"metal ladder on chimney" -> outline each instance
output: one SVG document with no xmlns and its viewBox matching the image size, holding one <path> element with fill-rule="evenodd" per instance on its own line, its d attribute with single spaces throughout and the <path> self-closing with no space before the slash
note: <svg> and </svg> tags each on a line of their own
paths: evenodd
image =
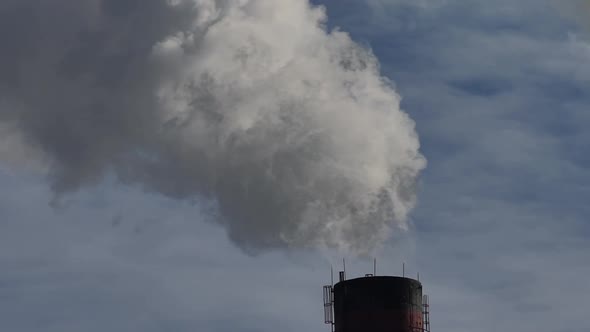
<svg viewBox="0 0 590 332">
<path fill-rule="evenodd" d="M 429 314 L 430 310 L 429 299 L 428 295 L 424 295 L 423 298 L 422 304 L 423 308 L 422 307 L 423 321 L 423 331 L 426 332 L 430 332 L 430 319 Z"/>
<path fill-rule="evenodd" d="M 333 293 L 333 289 L 332 285 L 327 285 L 323 287 L 324 310 L 325 322 L 325 324 L 331 324 L 331 331 L 334 332 L 335 328 L 334 316 L 333 303 L 334 305 Z"/>
</svg>

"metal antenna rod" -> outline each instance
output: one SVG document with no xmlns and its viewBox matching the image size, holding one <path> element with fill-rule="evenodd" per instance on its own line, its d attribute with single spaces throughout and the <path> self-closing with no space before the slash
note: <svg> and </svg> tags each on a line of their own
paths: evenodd
<svg viewBox="0 0 590 332">
<path fill-rule="evenodd" d="M 333 271 L 333 266 L 331 263 L 331 272 L 330 270 L 331 274 L 331 286 L 335 285 L 334 284 Z"/>
<path fill-rule="evenodd" d="M 374 262 L 373 266 L 374 270 L 373 276 L 376 276 L 376 258 L 374 258 Z"/>
<path fill-rule="evenodd" d="M 405 262 L 403 262 L 402 269 L 402 277 L 405 277 Z"/>
<path fill-rule="evenodd" d="M 343 267 L 344 277 L 346 281 L 346 269 L 345 258 L 343 258 Z"/>
</svg>

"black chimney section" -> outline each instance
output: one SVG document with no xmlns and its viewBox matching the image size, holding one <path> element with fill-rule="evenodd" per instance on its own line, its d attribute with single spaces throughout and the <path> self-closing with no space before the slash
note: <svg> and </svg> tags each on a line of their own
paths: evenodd
<svg viewBox="0 0 590 332">
<path fill-rule="evenodd" d="M 422 298 L 422 286 L 420 282 L 410 278 L 387 276 L 370 276 L 337 282 L 333 287 L 333 305 L 334 315 L 333 327 L 335 332 L 412 332 L 429 330 L 429 326 L 425 324 L 424 308 Z"/>
</svg>

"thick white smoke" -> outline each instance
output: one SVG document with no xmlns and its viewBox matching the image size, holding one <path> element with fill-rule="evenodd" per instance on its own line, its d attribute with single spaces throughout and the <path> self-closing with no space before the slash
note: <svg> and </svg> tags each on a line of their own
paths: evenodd
<svg viewBox="0 0 590 332">
<path fill-rule="evenodd" d="M 391 228 L 404 228 L 407 215 L 415 203 L 415 180 L 425 165 L 411 118 L 399 110 L 399 98 L 387 80 L 380 76 L 377 60 L 370 52 L 356 44 L 341 31 L 326 32 L 324 8 L 311 6 L 307 0 L 203 0 L 175 1 L 153 0 L 93 0 L 71 1 L 12 0 L 0 4 L 0 18 L 8 21 L 0 36 L 11 51 L 0 56 L 0 124 L 17 128 L 19 137 L 53 161 L 50 168 L 55 190 L 62 193 L 99 180 L 106 171 L 113 171 L 124 182 L 141 184 L 147 188 L 176 198 L 207 197 L 217 201 L 220 222 L 224 224 L 233 240 L 249 251 L 276 247 L 333 247 L 365 253 L 387 237 Z M 16 28 L 23 32 L 22 36 L 12 36 Z"/>
</svg>

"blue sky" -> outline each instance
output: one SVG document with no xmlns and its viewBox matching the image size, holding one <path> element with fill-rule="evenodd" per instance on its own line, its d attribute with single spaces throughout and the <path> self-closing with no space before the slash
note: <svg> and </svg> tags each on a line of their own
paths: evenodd
<svg viewBox="0 0 590 332">
<path fill-rule="evenodd" d="M 382 63 L 385 74 L 393 79 L 403 99 L 402 106 L 416 120 L 423 150 L 429 161 L 421 186 L 420 205 L 413 215 L 417 266 L 429 276 L 425 285 L 431 284 L 435 306 L 441 310 L 437 329 L 492 330 L 585 331 L 589 329 L 583 318 L 589 303 L 583 296 L 589 286 L 582 276 L 588 274 L 588 208 L 585 202 L 589 188 L 588 159 L 584 156 L 588 143 L 588 50 L 583 27 L 577 26 L 570 4 L 539 1 L 508 2 L 456 1 L 437 2 L 381 1 L 369 25 L 358 24 L 356 15 L 342 12 L 342 27 L 351 22 L 349 29 L 356 38 L 370 44 Z M 582 302 L 577 307 L 568 304 L 574 297 Z"/>
<path fill-rule="evenodd" d="M 378 254 L 379 272 L 398 275 L 405 260 L 409 275 L 419 271 L 427 293 L 432 297 L 432 331 L 588 331 L 590 253 L 587 197 L 590 193 L 589 151 L 590 95 L 590 40 L 584 22 L 590 13 L 581 3 L 534 0 L 514 1 L 404 0 L 326 0 L 313 3 L 326 5 L 330 26 L 349 32 L 355 41 L 371 48 L 381 63 L 381 73 L 391 79 L 402 98 L 402 108 L 415 120 L 423 152 L 429 163 L 420 180 L 419 204 L 410 217 L 410 231 L 395 235 Z M 122 185 L 109 178 L 65 198 L 57 207 L 50 205 L 53 195 L 45 177 L 6 167 L 0 171 L 0 328 L 9 331 L 277 331 L 329 331 L 322 323 L 321 286 L 329 280 L 329 264 L 337 262 L 338 253 L 322 254 L 312 251 L 273 251 L 253 256 L 244 253 L 231 242 L 222 228 L 207 220 L 206 208 Z M 349 274 L 361 275 L 371 268 L 371 260 L 349 258 Z"/>
</svg>

